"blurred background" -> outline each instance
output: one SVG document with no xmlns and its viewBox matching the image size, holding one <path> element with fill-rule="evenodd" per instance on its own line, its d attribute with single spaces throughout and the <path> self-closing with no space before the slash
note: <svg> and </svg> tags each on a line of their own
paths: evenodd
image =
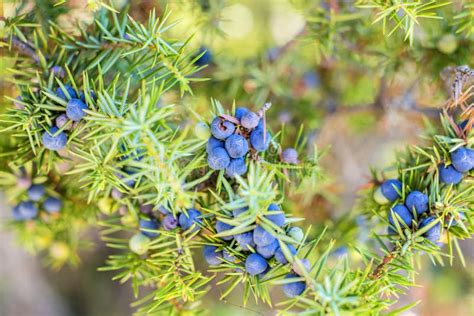
<svg viewBox="0 0 474 316">
<path fill-rule="evenodd" d="M 258 0 L 222 1 L 116 1 L 111 2 L 118 8 L 131 4 L 131 15 L 138 20 L 145 20 L 151 8 L 161 13 L 167 5 L 172 19 L 181 21 L 172 32 L 178 38 L 194 34 L 191 44 L 196 51 L 203 48 L 209 51 L 211 64 L 197 75 L 212 79 L 193 85 L 194 97 L 187 96 L 181 103 L 201 113 L 208 111 L 211 96 L 230 107 L 233 101 L 258 110 L 267 100 L 273 103 L 268 120 L 275 129 L 285 125 L 287 146 L 293 144 L 299 125 L 303 124 L 310 141 L 326 152 L 320 163 L 325 175 L 314 189 L 318 193 L 308 201 L 300 191 L 290 195 L 288 204 L 318 228 L 340 218 L 352 210 L 356 202 L 358 192 L 369 180 L 371 167 L 383 169 L 394 161 L 396 152 L 411 144 L 419 143 L 425 120 L 436 122 L 440 107 L 448 97 L 451 79 L 450 67 L 463 64 L 473 65 L 473 34 L 455 34 L 451 21 L 430 21 L 415 29 L 413 47 L 403 40 L 403 34 L 384 35 L 380 25 L 372 25 L 372 14 L 353 5 L 353 1 Z M 19 247 L 12 232 L 4 229 L 0 230 L 0 316 L 56 315 L 74 316 L 91 315 L 131 315 L 133 297 L 130 285 L 123 286 L 111 280 L 112 274 L 97 271 L 111 252 L 100 240 L 96 229 L 92 227 L 86 234 L 96 246 L 80 252 L 81 264 L 77 267 L 64 266 L 58 271 L 45 268 L 40 256 L 34 256 Z M 471 240 L 462 244 L 466 260 L 466 268 L 456 261 L 453 268 L 433 266 L 426 256 L 416 282 L 421 286 L 409 290 L 408 294 L 399 298 L 401 304 L 421 300 L 420 304 L 405 315 L 474 315 L 474 245 Z M 216 315 L 274 314 L 260 306 L 241 307 L 239 293 L 234 293 L 225 303 L 210 299 L 218 296 L 217 290 L 204 298 L 206 306 Z M 56 13 L 60 24 L 74 32 L 75 23 L 91 23 L 96 1 L 66 1 L 72 9 L 68 14 Z M 11 106 L 3 96 L 15 96 L 15 90 L 5 81 L 8 58 L 2 57 L 1 66 L 2 106 Z M 2 16 L 12 16 L 19 2 L 4 1 Z M 2 223 L 10 218 L 10 207 L 1 202 L 0 211 Z M 462 10 L 464 1 L 455 2 L 442 14 L 453 16 L 452 10 Z M 37 1 L 37 5 L 52 6 L 52 1 Z M 343 247 L 348 237 L 340 236 L 338 243 Z M 341 255 L 353 256 L 342 248 Z M 176 95 L 168 95 L 170 101 L 176 99 Z M 278 297 L 282 294 L 277 290 L 272 295 Z"/>
</svg>

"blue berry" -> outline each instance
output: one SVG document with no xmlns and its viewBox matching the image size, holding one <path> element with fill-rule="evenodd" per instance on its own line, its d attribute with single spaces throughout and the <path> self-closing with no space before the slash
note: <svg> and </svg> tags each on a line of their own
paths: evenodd
<svg viewBox="0 0 474 316">
<path fill-rule="evenodd" d="M 208 159 L 207 159 L 209 167 L 212 169 L 217 170 L 222 170 L 228 167 L 230 163 L 230 158 L 227 152 L 224 148 L 217 147 L 212 150 L 208 155 Z"/>
<path fill-rule="evenodd" d="M 423 236 L 432 242 L 436 244 L 438 244 L 439 240 L 441 236 L 441 226 L 439 222 L 423 234 Z M 426 226 L 437 219 L 431 216 L 426 218 L 421 222 L 419 227 L 420 229 Z"/>
<path fill-rule="evenodd" d="M 221 250 L 220 252 L 216 252 L 217 248 L 218 247 L 206 245 L 204 248 L 203 252 L 205 259 L 209 265 L 218 265 L 223 262 L 222 261 L 223 256 Z"/>
<path fill-rule="evenodd" d="M 85 95 L 83 91 L 82 90 L 79 94 L 79 99 L 85 103 L 86 103 L 86 100 Z M 91 90 L 90 93 L 90 98 L 95 101 L 97 100 L 97 98 L 95 92 Z"/>
<path fill-rule="evenodd" d="M 157 232 L 153 232 L 149 230 L 157 230 L 159 226 L 157 221 L 153 219 L 141 219 L 139 222 L 140 229 L 141 233 L 148 237 L 153 238 L 158 236 L 160 234 Z"/>
<path fill-rule="evenodd" d="M 235 118 L 236 118 L 240 121 L 244 115 L 248 112 L 250 111 L 247 108 L 243 107 L 237 107 L 235 111 L 235 116 L 234 114 Z"/>
<path fill-rule="evenodd" d="M 257 151 L 264 151 L 268 148 L 271 138 L 270 134 L 267 130 L 266 134 L 264 132 L 263 128 L 256 128 L 251 132 L 250 137 L 250 143 L 253 148 Z M 265 142 L 264 140 L 264 136 L 265 134 L 265 138 Z"/>
<path fill-rule="evenodd" d="M 239 216 L 244 213 L 248 211 L 248 207 L 243 207 L 241 208 L 240 208 L 232 210 L 232 211 L 234 218 Z"/>
<path fill-rule="evenodd" d="M 312 71 L 309 71 L 303 74 L 303 82 L 306 88 L 315 88 L 319 85 L 320 79 L 319 81 L 319 76 L 316 72 Z"/>
<path fill-rule="evenodd" d="M 240 121 L 241 125 L 246 128 L 249 129 L 251 129 L 256 128 L 260 120 L 260 117 L 255 113 L 251 111 L 247 111 L 242 117 Z"/>
<path fill-rule="evenodd" d="M 159 205 L 158 210 L 161 214 L 165 215 L 170 214 L 170 212 L 167 207 L 166 207 L 163 205 Z"/>
<path fill-rule="evenodd" d="M 297 151 L 293 148 L 286 148 L 282 153 L 282 161 L 291 164 L 296 164 L 299 162 L 298 159 L 298 155 Z"/>
<path fill-rule="evenodd" d="M 38 210 L 35 204 L 31 203 L 33 202 L 25 201 L 27 202 L 22 202 L 18 204 L 18 211 L 19 217 L 25 220 L 32 219 L 36 217 L 38 213 Z"/>
<path fill-rule="evenodd" d="M 295 273 L 299 275 L 303 275 L 303 272 L 300 268 L 296 262 L 298 261 L 299 263 L 303 265 L 304 269 L 308 272 L 310 271 L 311 267 L 310 261 L 307 259 L 295 259 L 292 266 Z"/>
<path fill-rule="evenodd" d="M 64 85 L 65 90 L 66 90 L 72 100 L 72 98 L 77 98 L 77 95 L 74 89 L 69 85 Z M 56 95 L 62 99 L 67 101 L 69 99 L 60 87 L 59 86 L 56 90 Z"/>
<path fill-rule="evenodd" d="M 268 264 L 266 260 L 261 255 L 254 253 L 248 256 L 245 263 L 245 267 L 247 272 L 251 275 L 257 275 L 266 271 Z"/>
<path fill-rule="evenodd" d="M 230 157 L 235 158 L 239 158 L 244 156 L 248 151 L 248 145 L 247 141 L 244 137 L 240 135 L 235 134 L 228 137 L 225 142 L 225 148 L 227 151 Z"/>
<path fill-rule="evenodd" d="M 418 191 L 411 191 L 406 198 L 405 203 L 410 212 L 414 209 L 415 209 L 417 214 L 420 215 L 428 210 L 428 196 Z"/>
<path fill-rule="evenodd" d="M 179 223 L 181 227 L 185 230 L 189 229 L 193 224 L 196 224 L 194 228 L 193 227 L 193 231 L 196 231 L 200 229 L 199 223 L 200 225 L 202 221 L 200 220 L 201 212 L 195 209 L 187 209 L 187 214 L 183 212 L 183 213 L 180 214 L 179 219 Z"/>
<path fill-rule="evenodd" d="M 275 241 L 275 237 L 273 236 L 261 226 L 257 226 L 254 231 L 253 234 L 253 239 L 255 244 L 259 246 L 266 246 L 274 242 Z"/>
<path fill-rule="evenodd" d="M 217 117 L 212 121 L 211 126 L 211 132 L 214 137 L 221 140 L 224 140 L 235 132 L 235 125 L 228 121 L 220 119 L 222 118 Z"/>
<path fill-rule="evenodd" d="M 209 64 L 212 60 L 212 54 L 210 51 L 210 50 L 203 46 L 202 48 L 201 46 L 197 55 L 203 54 L 193 63 L 198 66 L 203 66 Z"/>
<path fill-rule="evenodd" d="M 234 236 L 235 239 L 239 245 L 243 250 L 250 250 L 250 248 L 255 248 L 255 244 L 253 240 L 253 232 L 251 231 L 247 232 L 245 232 Z"/>
<path fill-rule="evenodd" d="M 43 145 L 46 149 L 53 150 L 59 150 L 65 147 L 67 143 L 67 137 L 65 133 L 61 132 L 55 136 L 52 136 L 58 131 L 58 127 L 51 127 L 48 134 L 48 132 L 44 132 L 42 138 Z"/>
<path fill-rule="evenodd" d="M 66 114 L 62 114 L 58 116 L 55 121 L 56 125 L 58 128 L 62 128 L 65 124 L 66 125 L 69 120 Z M 68 125 L 70 126 L 64 129 L 70 129 L 71 127 L 71 125 Z"/>
<path fill-rule="evenodd" d="M 231 159 L 229 164 L 226 169 L 226 175 L 230 177 L 234 177 L 237 175 L 241 176 L 247 172 L 247 167 L 244 158 L 234 158 L 236 159 Z"/>
<path fill-rule="evenodd" d="M 287 283 L 283 284 L 282 286 L 284 294 L 288 297 L 291 298 L 302 294 L 306 288 L 306 284 L 304 282 L 300 281 L 293 281 L 295 282 Z M 299 276 L 295 274 L 289 274 L 284 278 L 287 279 L 292 278 L 296 278 Z"/>
<path fill-rule="evenodd" d="M 466 129 L 469 120 L 465 119 L 467 120 L 465 120 L 458 124 L 458 127 L 462 130 Z M 474 123 L 470 126 L 473 127 L 474 127 Z"/>
<path fill-rule="evenodd" d="M 289 236 L 293 239 L 298 242 L 300 242 L 302 241 L 304 237 L 304 233 L 302 229 L 299 227 L 291 227 L 288 231 L 288 236 Z"/>
<path fill-rule="evenodd" d="M 68 103 L 66 107 L 66 113 L 69 119 L 73 120 L 74 121 L 79 121 L 87 114 L 82 110 L 88 109 L 87 105 L 82 101 L 83 100 L 72 98 Z"/>
<path fill-rule="evenodd" d="M 31 185 L 27 192 L 29 199 L 33 201 L 38 201 L 44 196 L 45 192 L 45 188 L 43 185 L 39 184 L 34 184 L 32 185 Z"/>
<path fill-rule="evenodd" d="M 284 254 L 282 249 L 279 247 L 276 251 L 274 256 L 277 261 L 282 264 L 287 264 L 288 262 Z M 296 255 L 297 251 L 295 247 L 293 245 L 289 244 L 287 244 L 287 246 L 290 252 L 293 256 Z"/>
<path fill-rule="evenodd" d="M 48 197 L 43 203 L 43 209 L 50 213 L 55 213 L 60 211 L 62 204 L 61 200 L 58 199 L 53 197 Z"/>
<path fill-rule="evenodd" d="M 12 216 L 14 220 L 20 221 L 24 219 L 21 213 L 20 214 L 19 205 L 16 205 L 12 210 Z"/>
<path fill-rule="evenodd" d="M 397 220 L 398 222 L 398 217 L 400 217 L 402 221 L 403 222 L 409 227 L 411 227 L 411 224 L 413 219 L 412 212 L 409 211 L 405 206 L 401 204 L 398 204 L 392 208 L 388 215 L 389 222 L 394 228 L 395 226 L 395 220 L 392 215 L 392 212 L 398 215 Z M 399 223 L 401 228 L 403 229 L 403 224 Z"/>
<path fill-rule="evenodd" d="M 402 183 L 398 180 L 394 179 L 390 179 L 386 181 L 381 185 L 381 191 L 384 196 L 391 202 L 395 201 L 396 199 L 400 197 L 399 191 L 400 193 L 402 190 Z"/>
<path fill-rule="evenodd" d="M 451 165 L 446 167 L 444 163 L 442 163 L 439 167 L 438 172 L 439 170 L 439 177 L 441 182 L 447 184 L 457 184 L 462 181 L 463 174 L 458 171 Z"/>
<path fill-rule="evenodd" d="M 220 221 L 217 221 L 215 226 L 217 233 L 220 233 L 225 231 L 230 230 L 235 227 Z M 222 237 L 219 237 L 222 239 L 228 241 L 233 239 L 233 236 L 226 236 Z"/>
<path fill-rule="evenodd" d="M 52 73 L 56 76 L 60 78 L 63 78 L 65 76 L 65 72 L 63 68 L 59 66 L 52 66 L 54 67 L 50 67 L 52 68 L 50 69 Z"/>
<path fill-rule="evenodd" d="M 279 244 L 277 240 L 275 239 L 273 242 L 268 245 L 264 246 L 257 246 L 256 251 L 262 256 L 267 259 L 269 259 L 274 256 L 276 251 L 279 246 Z"/>
<path fill-rule="evenodd" d="M 222 141 L 216 138 L 211 136 L 208 140 L 206 147 L 206 150 L 208 154 L 211 153 L 214 148 L 224 148 L 225 143 Z"/>
<path fill-rule="evenodd" d="M 283 226 L 286 220 L 285 218 L 285 214 L 281 211 L 278 205 L 272 203 L 268 208 L 269 211 L 280 211 L 280 213 L 271 215 L 266 215 L 265 217 L 274 223 L 275 225 L 280 227 Z"/>
<path fill-rule="evenodd" d="M 456 170 L 462 173 L 466 172 L 473 168 L 474 167 L 474 163 L 473 156 L 474 151 L 471 149 L 463 147 L 460 147 L 451 153 L 451 158 L 452 164 Z"/>
<path fill-rule="evenodd" d="M 175 229 L 178 225 L 178 219 L 173 216 L 175 215 L 171 214 L 168 214 L 163 218 L 162 223 L 163 228 L 168 231 Z"/>
<path fill-rule="evenodd" d="M 226 250 L 224 250 L 223 253 L 223 258 L 228 261 L 232 263 L 236 262 L 236 257 L 230 253 Z"/>
</svg>

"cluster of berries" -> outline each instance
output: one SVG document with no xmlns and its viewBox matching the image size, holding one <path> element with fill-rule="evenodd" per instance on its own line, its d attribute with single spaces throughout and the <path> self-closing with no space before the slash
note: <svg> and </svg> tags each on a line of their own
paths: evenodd
<svg viewBox="0 0 474 316">
<path fill-rule="evenodd" d="M 55 126 L 51 127 L 48 131 L 44 132 L 42 137 L 43 145 L 47 149 L 56 151 L 65 147 L 68 139 L 64 130 L 72 128 L 87 114 L 83 111 L 88 109 L 85 96 L 81 91 L 78 95 L 72 86 L 68 85 L 64 85 L 64 88 L 58 87 L 56 91 L 56 96 L 66 101 L 67 101 L 66 109 L 66 113 L 58 116 L 55 120 Z M 91 92 L 91 98 L 96 100 L 95 92 Z M 73 123 L 64 128 L 63 127 L 67 124 L 70 119 Z M 63 131 L 57 133 L 61 127 Z"/>
<path fill-rule="evenodd" d="M 223 263 L 237 263 L 242 262 L 243 267 L 248 274 L 254 276 L 262 276 L 269 270 L 271 265 L 276 264 L 288 264 L 288 259 L 293 262 L 293 273 L 288 274 L 287 278 L 294 278 L 303 274 L 296 261 L 299 261 L 309 272 L 310 266 L 310 262 L 306 259 L 297 259 L 295 256 L 297 252 L 296 248 L 291 244 L 286 244 L 287 248 L 293 257 L 287 258 L 280 246 L 278 239 L 258 224 L 254 230 L 234 235 L 223 237 L 220 238 L 227 243 L 227 248 L 236 248 L 236 254 L 244 254 L 245 257 L 237 256 L 227 250 L 222 250 L 218 247 L 207 245 L 204 248 L 204 255 L 205 259 L 209 265 L 219 265 Z M 269 213 L 265 217 L 278 227 L 283 227 L 286 223 L 285 215 L 278 205 L 274 204 L 270 204 L 268 208 Z M 306 289 L 306 284 L 297 279 L 293 282 L 289 282 L 283 286 L 284 293 L 289 297 L 293 297 L 302 293 Z M 304 237 L 303 231 L 298 227 L 287 227 L 286 231 L 289 236 L 298 243 L 302 241 Z M 233 229 L 233 226 L 217 220 L 215 227 L 218 234 Z M 248 214 L 248 208 L 233 209 L 233 218 L 246 217 Z"/>
<path fill-rule="evenodd" d="M 199 230 L 202 222 L 201 219 L 201 212 L 195 209 L 189 209 L 185 212 L 182 213 L 177 217 L 165 207 L 161 206 L 158 208 L 159 214 L 153 214 L 153 205 L 143 205 L 140 210 L 147 215 L 140 219 L 138 224 L 140 232 L 131 237 L 129 244 L 130 249 L 138 255 L 143 255 L 148 251 L 152 239 L 160 235 L 159 230 L 162 229 L 169 231 L 173 230 L 179 227 L 183 230 L 187 230 L 191 228 L 193 232 Z"/>
<path fill-rule="evenodd" d="M 44 185 L 38 184 L 33 184 L 28 188 L 27 193 L 28 199 L 21 202 L 13 208 L 13 218 L 18 221 L 29 220 L 36 218 L 41 210 L 43 210 L 51 214 L 57 213 L 61 210 L 62 203 L 59 199 L 49 196 L 48 198 L 46 195 L 46 191 Z"/>
<path fill-rule="evenodd" d="M 414 219 L 414 214 L 416 214 L 416 218 L 420 219 L 429 209 L 429 199 L 427 195 L 419 191 L 411 191 L 406 198 L 404 204 L 398 204 L 392 207 L 388 215 L 388 219 L 391 226 L 387 229 L 391 235 L 396 231 L 391 227 L 396 227 L 395 220 L 401 225 L 402 221 L 407 227 L 412 227 L 412 223 Z M 402 190 L 402 184 L 399 180 L 393 179 L 388 179 L 374 192 L 374 200 L 380 204 L 386 204 L 394 202 L 401 197 L 400 193 Z M 424 233 L 424 237 L 434 243 L 438 243 L 441 236 L 441 226 L 439 222 Z M 427 216 L 419 222 L 418 227 L 420 229 L 437 219 L 432 216 Z"/>
<path fill-rule="evenodd" d="M 258 152 L 263 152 L 268 148 L 271 137 L 269 132 L 265 131 L 263 121 L 259 115 L 245 108 L 237 108 L 234 116 L 223 115 L 215 118 L 211 124 L 211 132 L 212 136 L 208 139 L 206 150 L 208 155 L 208 163 L 209 167 L 215 170 L 226 170 L 226 174 L 231 177 L 245 174 L 247 169 L 245 157 L 250 150 Z"/>
<path fill-rule="evenodd" d="M 463 173 L 467 173 L 474 168 L 474 150 L 464 147 L 460 147 L 451 153 L 451 165 L 447 166 L 444 163 L 439 166 L 439 178 L 442 183 L 451 184 L 455 185 L 461 182 L 463 177 Z"/>
</svg>

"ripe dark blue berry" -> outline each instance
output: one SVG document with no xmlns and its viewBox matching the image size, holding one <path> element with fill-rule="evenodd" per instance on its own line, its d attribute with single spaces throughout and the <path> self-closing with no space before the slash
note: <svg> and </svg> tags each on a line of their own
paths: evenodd
<svg viewBox="0 0 474 316">
<path fill-rule="evenodd" d="M 202 55 L 193 63 L 198 66 L 203 66 L 208 64 L 211 63 L 212 59 L 212 54 L 209 49 L 203 46 L 202 48 L 201 46 L 197 55 L 198 57 L 201 53 Z"/>
<path fill-rule="evenodd" d="M 239 245 L 243 250 L 250 250 L 250 248 L 255 248 L 255 244 L 253 238 L 253 232 L 251 231 L 247 232 L 245 232 L 234 236 L 235 239 Z"/>
<path fill-rule="evenodd" d="M 234 227 L 226 223 L 219 221 L 217 221 L 215 226 L 217 233 L 220 233 L 225 231 L 230 230 Z M 219 237 L 222 239 L 228 241 L 233 239 L 233 237 L 232 235 L 230 236 Z"/>
<path fill-rule="evenodd" d="M 210 137 L 208 140 L 206 147 L 206 150 L 208 154 L 215 148 L 224 148 L 225 144 L 224 142 L 214 137 Z"/>
<path fill-rule="evenodd" d="M 232 211 L 234 218 L 239 216 L 244 213 L 248 211 L 248 207 L 243 207 L 241 208 L 240 208 L 232 210 Z"/>
<path fill-rule="evenodd" d="M 50 150 L 59 150 L 65 147 L 67 143 L 67 137 L 65 133 L 64 132 L 60 132 L 60 133 L 54 136 L 53 135 L 58 131 L 58 127 L 51 127 L 48 132 L 44 132 L 42 137 L 43 145 L 46 148 Z"/>
<path fill-rule="evenodd" d="M 73 98 L 77 98 L 77 95 L 74 89 L 69 85 L 64 85 L 65 90 L 66 90 L 69 95 L 69 99 L 63 90 L 59 86 L 56 90 L 56 95 L 62 99 L 67 101 L 68 100 Z"/>
<path fill-rule="evenodd" d="M 217 170 L 222 170 L 228 167 L 230 163 L 230 158 L 227 152 L 224 148 L 218 147 L 212 150 L 208 155 L 208 159 L 207 159 L 209 167 L 212 169 Z"/>
<path fill-rule="evenodd" d="M 413 191 L 408 194 L 405 201 L 405 204 L 409 210 L 409 211 L 413 211 L 414 208 L 416 212 L 419 216 L 420 215 L 428 210 L 428 196 L 418 191 Z"/>
<path fill-rule="evenodd" d="M 307 259 L 298 259 L 296 258 L 292 266 L 294 272 L 299 275 L 303 275 L 304 274 L 302 270 L 300 268 L 297 262 L 298 262 L 303 266 L 305 271 L 308 272 L 310 271 L 311 267 L 310 261 Z"/>
<path fill-rule="evenodd" d="M 66 107 L 66 113 L 69 119 L 73 120 L 74 121 L 79 121 L 87 114 L 83 111 L 89 108 L 87 106 L 82 100 L 73 98 L 68 103 Z"/>
<path fill-rule="evenodd" d="M 183 213 L 180 214 L 179 219 L 179 225 L 185 230 L 189 229 L 193 224 L 196 224 L 194 228 L 193 227 L 193 231 L 199 230 L 200 228 L 199 224 L 201 224 L 201 212 L 195 209 L 187 209 L 187 214 L 183 212 Z"/>
<path fill-rule="evenodd" d="M 288 297 L 291 298 L 302 294 L 306 288 L 306 284 L 304 282 L 300 281 L 293 281 L 295 282 L 287 283 L 283 284 L 282 286 L 284 294 Z M 288 274 L 285 278 L 285 279 L 298 278 L 299 276 L 295 274 Z"/>
<path fill-rule="evenodd" d="M 398 204 L 392 208 L 388 215 L 388 219 L 390 224 L 394 227 L 396 227 L 394 218 L 395 214 L 398 215 L 397 220 L 399 223 L 401 228 L 403 229 L 403 225 L 398 218 L 399 217 L 403 223 L 404 223 L 409 227 L 411 227 L 412 222 L 413 218 L 412 214 L 405 206 L 401 204 Z"/>
<path fill-rule="evenodd" d="M 283 162 L 289 163 L 292 164 L 297 164 L 298 162 L 298 155 L 297 151 L 293 148 L 286 148 L 282 153 L 282 158 Z"/>
<path fill-rule="evenodd" d="M 173 216 L 175 215 L 171 214 L 168 214 L 163 218 L 162 223 L 163 228 L 168 231 L 175 229 L 178 225 L 178 219 Z"/>
<path fill-rule="evenodd" d="M 439 173 L 439 178 L 442 183 L 449 184 L 457 184 L 461 181 L 463 177 L 462 173 L 458 171 L 451 165 L 446 167 L 444 163 L 442 163 L 439 167 L 438 169 Z"/>
<path fill-rule="evenodd" d="M 269 211 L 279 211 L 279 213 L 278 214 L 266 215 L 265 217 L 271 221 L 276 225 L 280 227 L 284 225 L 285 221 L 286 221 L 284 212 L 282 211 L 281 210 L 278 205 L 272 203 L 268 208 Z"/>
<path fill-rule="evenodd" d="M 55 121 L 56 125 L 58 128 L 62 128 L 65 124 L 66 125 L 69 120 L 69 119 L 66 114 L 62 114 L 58 116 Z M 71 126 L 72 125 L 69 125 L 69 129 Z"/>
<path fill-rule="evenodd" d="M 273 236 L 261 226 L 257 226 L 254 231 L 253 234 L 253 239 L 255 244 L 259 246 L 266 246 L 270 244 L 275 241 L 275 237 Z"/>
<path fill-rule="evenodd" d="M 153 238 L 158 236 L 160 234 L 157 232 L 149 231 L 152 230 L 157 230 L 159 226 L 157 221 L 153 219 L 141 219 L 139 222 L 140 229 L 141 233 L 148 237 Z"/>
<path fill-rule="evenodd" d="M 474 166 L 473 153 L 474 151 L 471 149 L 463 147 L 460 147 L 451 153 L 451 158 L 452 164 L 456 170 L 462 173 L 467 172 L 473 168 Z"/>
<path fill-rule="evenodd" d="M 228 137 L 225 142 L 225 148 L 231 158 L 239 158 L 244 156 L 248 151 L 248 145 L 247 141 L 244 137 L 240 135 L 235 134 Z"/>
<path fill-rule="evenodd" d="M 31 201 L 38 201 L 44 196 L 45 192 L 45 188 L 43 185 L 39 184 L 35 184 L 31 185 L 27 192 L 27 194 L 28 196 Z"/>
<path fill-rule="evenodd" d="M 274 256 L 277 261 L 282 264 L 287 264 L 288 262 L 288 261 L 285 256 L 282 249 L 279 246 L 276 251 Z M 287 244 L 287 246 L 290 252 L 293 256 L 297 253 L 296 249 L 293 245 L 289 244 Z"/>
<path fill-rule="evenodd" d="M 398 193 L 402 191 L 402 183 L 398 180 L 394 179 L 390 179 L 386 181 L 381 185 L 381 191 L 382 193 L 385 197 L 387 199 L 391 202 L 395 201 L 396 199 L 400 197 L 400 193 Z"/>
<path fill-rule="evenodd" d="M 252 131 L 250 135 L 250 143 L 253 148 L 257 151 L 264 151 L 268 148 L 271 138 L 270 133 L 267 131 L 265 135 L 263 128 L 258 127 Z M 264 134 L 265 136 L 265 141 L 264 138 Z"/>
<path fill-rule="evenodd" d="M 316 72 L 312 71 L 309 71 L 303 74 L 303 82 L 305 86 L 305 87 L 311 89 L 311 88 L 315 88 L 319 85 L 320 79 L 319 81 L 319 76 Z"/>
<path fill-rule="evenodd" d="M 441 236 L 441 226 L 439 222 L 436 224 L 423 234 L 423 236 L 432 242 L 439 245 L 439 240 Z M 420 223 L 420 229 L 426 226 L 437 219 L 431 216 L 426 218 Z"/>
<path fill-rule="evenodd" d="M 62 204 L 61 200 L 58 199 L 53 197 L 48 197 L 43 203 L 43 209 L 50 213 L 55 213 L 60 211 Z"/>
<path fill-rule="evenodd" d="M 217 117 L 212 121 L 211 126 L 211 132 L 214 137 L 221 140 L 224 140 L 235 132 L 235 125 L 232 123 L 228 121 L 223 120 L 218 117 Z"/>
<path fill-rule="evenodd" d="M 52 68 L 50 69 L 52 73 L 56 76 L 60 78 L 63 78 L 65 76 L 65 72 L 63 68 L 59 66 L 52 66 L 54 67 L 50 67 Z"/>
<path fill-rule="evenodd" d="M 241 117 L 240 122 L 242 126 L 248 129 L 251 129 L 256 128 L 260 120 L 260 117 L 255 113 L 251 111 L 248 111 Z"/>
<path fill-rule="evenodd" d="M 278 249 L 279 245 L 278 241 L 275 239 L 273 242 L 268 245 L 264 246 L 257 246 L 256 251 L 262 256 L 267 259 L 269 259 L 274 256 L 277 249 Z"/>
<path fill-rule="evenodd" d="M 235 118 L 236 118 L 240 121 L 244 115 L 248 112 L 250 111 L 247 108 L 243 107 L 238 107 L 237 109 L 236 107 L 235 114 Z"/>
<path fill-rule="evenodd" d="M 223 255 L 221 251 L 217 252 L 216 253 L 217 248 L 214 246 L 205 245 L 207 246 L 204 246 L 203 252 L 206 262 L 210 265 L 218 265 L 223 262 L 222 261 Z"/>
<path fill-rule="evenodd" d="M 232 263 L 236 262 L 236 257 L 230 253 L 226 250 L 224 250 L 223 253 L 223 258 L 228 261 Z"/>
<path fill-rule="evenodd" d="M 266 260 L 261 255 L 254 253 L 248 256 L 245 263 L 246 272 L 250 274 L 251 275 L 257 275 L 266 271 L 268 264 Z"/>
<path fill-rule="evenodd" d="M 247 172 L 247 166 L 244 158 L 234 158 L 236 159 L 231 159 L 229 164 L 226 169 L 226 175 L 230 177 L 234 177 L 237 175 L 241 176 Z"/>
<path fill-rule="evenodd" d="M 35 204 L 29 201 L 25 201 L 27 202 L 22 202 L 18 204 L 18 213 L 21 218 L 25 220 L 32 219 L 36 217 L 38 213 L 38 209 Z"/>
</svg>

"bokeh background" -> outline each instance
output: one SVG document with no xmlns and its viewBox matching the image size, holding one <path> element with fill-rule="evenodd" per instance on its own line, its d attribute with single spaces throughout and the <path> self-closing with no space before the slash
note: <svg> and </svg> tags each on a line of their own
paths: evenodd
<svg viewBox="0 0 474 316">
<path fill-rule="evenodd" d="M 117 8 L 131 4 L 131 15 L 138 20 L 144 20 L 153 7 L 160 13 L 167 6 L 172 12 L 171 19 L 182 20 L 174 31 L 176 37 L 195 34 L 191 44 L 196 49 L 205 46 L 213 55 L 213 64 L 198 75 L 212 79 L 192 86 L 196 94 L 181 101 L 200 112 L 208 108 L 211 96 L 230 106 L 233 101 L 258 109 L 267 100 L 274 102 L 269 119 L 272 126 L 287 125 L 289 145 L 300 124 L 304 124 L 310 142 L 327 151 L 320 162 L 325 176 L 318 185 L 316 197 L 308 201 L 296 193 L 290 200 L 308 221 L 318 227 L 342 217 L 354 208 L 359 190 L 368 182 L 371 167 L 382 168 L 394 161 L 396 151 L 404 149 L 407 145 L 419 143 L 425 120 L 437 119 L 439 107 L 448 96 L 449 67 L 461 64 L 473 64 L 473 38 L 453 34 L 448 23 L 434 22 L 415 33 L 415 47 L 409 48 L 403 37 L 396 34 L 387 40 L 378 26 L 372 26 L 371 20 L 345 23 L 337 31 L 342 33 L 355 32 L 351 43 L 330 42 L 324 24 L 310 24 L 307 17 L 332 10 L 345 10 L 350 14 L 364 14 L 349 1 L 324 1 L 309 5 L 307 1 L 264 0 L 219 1 L 112 1 Z M 93 227 L 86 234 L 96 245 L 81 252 L 81 264 L 77 267 L 66 266 L 57 271 L 45 268 L 41 258 L 28 253 L 19 247 L 12 232 L 4 229 L 0 230 L 0 316 L 7 316 L 63 316 L 130 315 L 133 310 L 129 305 L 133 298 L 130 286 L 111 281 L 112 274 L 97 271 L 110 253 L 100 240 L 97 229 Z M 425 257 L 417 281 L 420 286 L 409 290 L 408 294 L 399 298 L 400 304 L 421 300 L 420 304 L 405 315 L 474 315 L 474 243 L 468 240 L 462 244 L 466 260 L 466 268 L 456 261 L 453 267 L 434 266 Z M 212 299 L 220 294 L 214 289 L 204 300 L 212 315 L 274 314 L 261 306 L 242 307 L 237 292 L 224 303 Z M 66 28 L 74 30 L 74 22 L 91 23 L 94 1 L 66 1 L 73 10 L 57 19 Z M 2 57 L 1 66 L 2 107 L 8 105 L 4 95 L 15 96 L 15 90 L 5 81 L 8 58 Z M 19 3 L 4 1 L 2 9 L 5 16 L 11 16 Z M 1 202 L 0 213 L 2 223 L 9 219 L 11 207 Z M 342 251 L 342 255 L 353 256 L 350 252 Z M 340 236 L 340 244 L 344 245 L 344 236 Z M 37 1 L 47 5 L 52 5 L 47 1 Z M 275 290 L 275 298 L 282 294 Z M 302 11 L 309 7 L 315 11 Z"/>
</svg>

